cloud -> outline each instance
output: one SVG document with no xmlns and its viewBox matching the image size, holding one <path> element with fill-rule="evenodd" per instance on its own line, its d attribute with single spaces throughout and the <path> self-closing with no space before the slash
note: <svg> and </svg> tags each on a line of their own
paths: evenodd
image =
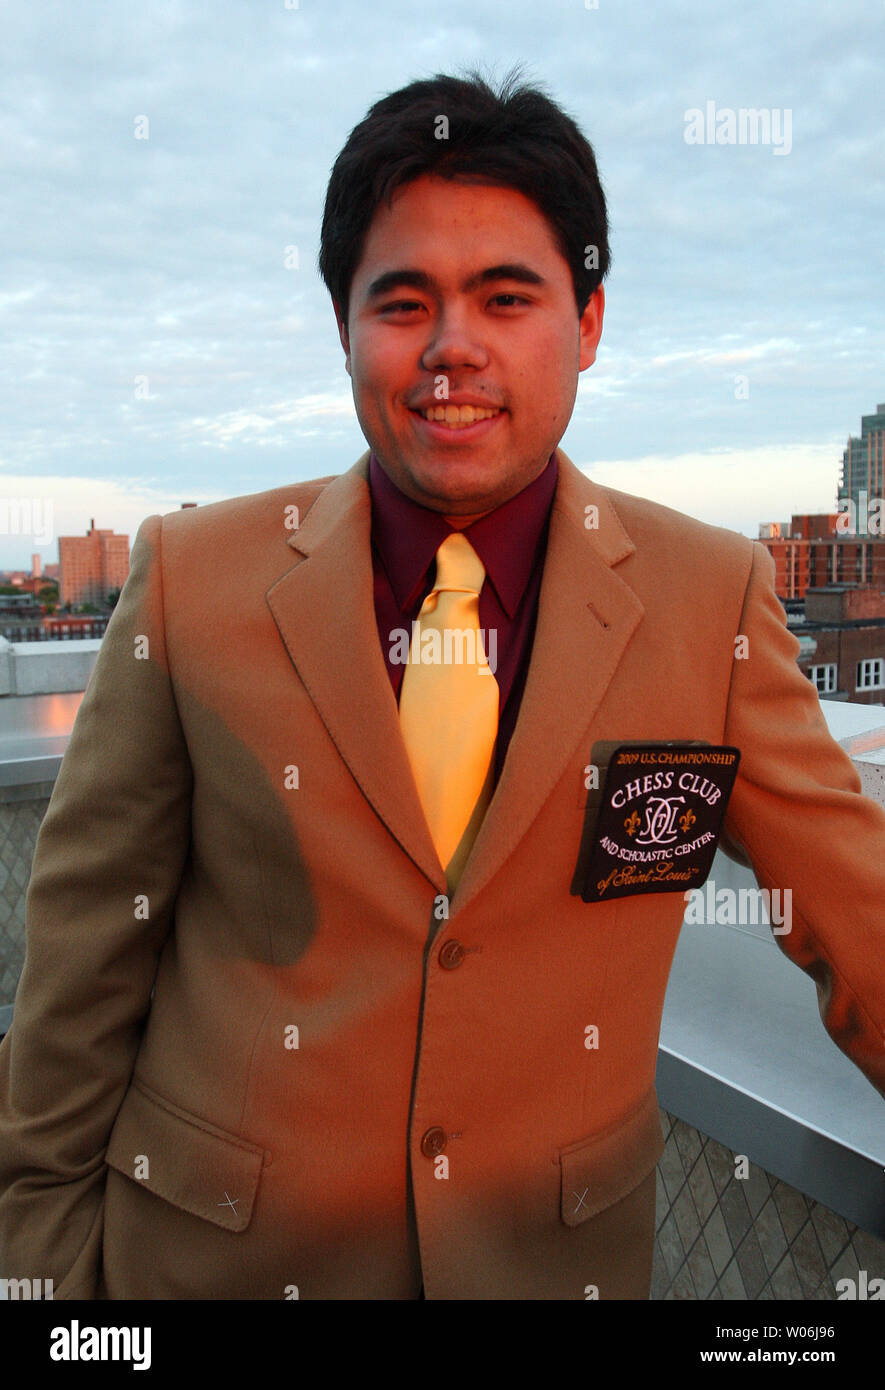
<svg viewBox="0 0 885 1390">
<path fill-rule="evenodd" d="M 724 526 L 757 539 L 759 522 L 789 520 L 794 513 L 835 512 L 835 467 L 839 447 L 835 442 L 816 446 L 785 445 L 667 455 L 659 454 L 628 460 L 599 459 L 591 462 L 568 455 L 592 480 L 632 494 L 642 496 L 715 525 Z"/>
</svg>

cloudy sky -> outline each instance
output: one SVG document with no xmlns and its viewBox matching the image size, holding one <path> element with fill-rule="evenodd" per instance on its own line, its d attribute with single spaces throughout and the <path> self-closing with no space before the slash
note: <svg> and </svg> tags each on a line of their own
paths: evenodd
<svg viewBox="0 0 885 1390">
<path fill-rule="evenodd" d="M 478 66 L 495 79 L 517 63 L 575 118 L 594 145 L 610 206 L 613 254 L 598 363 L 581 376 L 576 408 L 561 447 L 592 477 L 754 536 L 759 521 L 832 508 L 844 440 L 885 397 L 885 215 L 884 5 L 881 0 L 741 0 L 596 0 L 454 0 L 441 7 L 422 0 L 183 0 L 127 5 L 118 0 L 7 0 L 0 8 L 0 140 L 3 196 L 0 247 L 0 501 L 52 502 L 53 542 L 39 548 L 45 564 L 57 560 L 57 534 L 83 534 L 91 522 L 133 535 L 144 516 L 346 470 L 364 449 L 330 303 L 315 266 L 325 184 L 340 146 L 374 100 L 415 78 Z M 770 144 L 689 144 L 686 112 L 767 109 L 774 119 Z M 29 566 L 34 537 L 0 533 L 0 567 Z M 285 265 L 290 246 L 298 247 L 298 268 Z"/>
</svg>

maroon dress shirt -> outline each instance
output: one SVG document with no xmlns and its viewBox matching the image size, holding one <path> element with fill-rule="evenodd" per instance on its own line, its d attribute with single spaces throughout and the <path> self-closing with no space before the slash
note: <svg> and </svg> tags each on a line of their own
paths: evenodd
<svg viewBox="0 0 885 1390">
<path fill-rule="evenodd" d="M 540 475 L 522 491 L 463 530 L 485 567 L 486 577 L 479 597 L 479 626 L 485 632 L 497 630 L 497 665 L 494 673 L 499 686 L 499 723 L 495 762 L 495 783 L 499 779 L 519 710 L 530 661 L 545 554 L 550 510 L 558 479 L 555 451 Z M 405 629 L 411 638 L 411 627 L 435 579 L 435 554 L 443 540 L 454 531 L 442 514 L 422 506 L 405 496 L 389 479 L 373 453 L 368 466 L 372 509 L 372 548 L 376 623 L 393 690 L 398 700 L 405 666 L 390 659 L 396 650 L 394 632 Z"/>
</svg>

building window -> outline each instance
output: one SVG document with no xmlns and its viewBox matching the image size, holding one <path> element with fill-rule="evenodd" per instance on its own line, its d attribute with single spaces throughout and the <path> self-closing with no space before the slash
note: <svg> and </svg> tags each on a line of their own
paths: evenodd
<svg viewBox="0 0 885 1390">
<path fill-rule="evenodd" d="M 856 690 L 871 690 L 885 688 L 885 660 L 878 658 L 863 660 L 857 663 L 856 670 Z"/>
<path fill-rule="evenodd" d="M 819 693 L 832 693 L 836 691 L 836 673 L 837 669 L 835 664 L 827 664 L 825 665 L 812 665 L 807 670 L 808 677 L 815 686 Z"/>
</svg>

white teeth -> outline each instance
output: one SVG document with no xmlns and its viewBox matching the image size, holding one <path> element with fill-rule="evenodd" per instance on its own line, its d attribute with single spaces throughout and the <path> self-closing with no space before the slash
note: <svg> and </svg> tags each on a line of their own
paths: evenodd
<svg viewBox="0 0 885 1390">
<path fill-rule="evenodd" d="M 451 404 L 431 407 L 421 412 L 426 420 L 433 422 L 441 422 L 452 428 L 458 428 L 487 418 L 491 418 L 500 413 L 499 408 L 491 409 L 466 405 L 460 407 Z"/>
</svg>

